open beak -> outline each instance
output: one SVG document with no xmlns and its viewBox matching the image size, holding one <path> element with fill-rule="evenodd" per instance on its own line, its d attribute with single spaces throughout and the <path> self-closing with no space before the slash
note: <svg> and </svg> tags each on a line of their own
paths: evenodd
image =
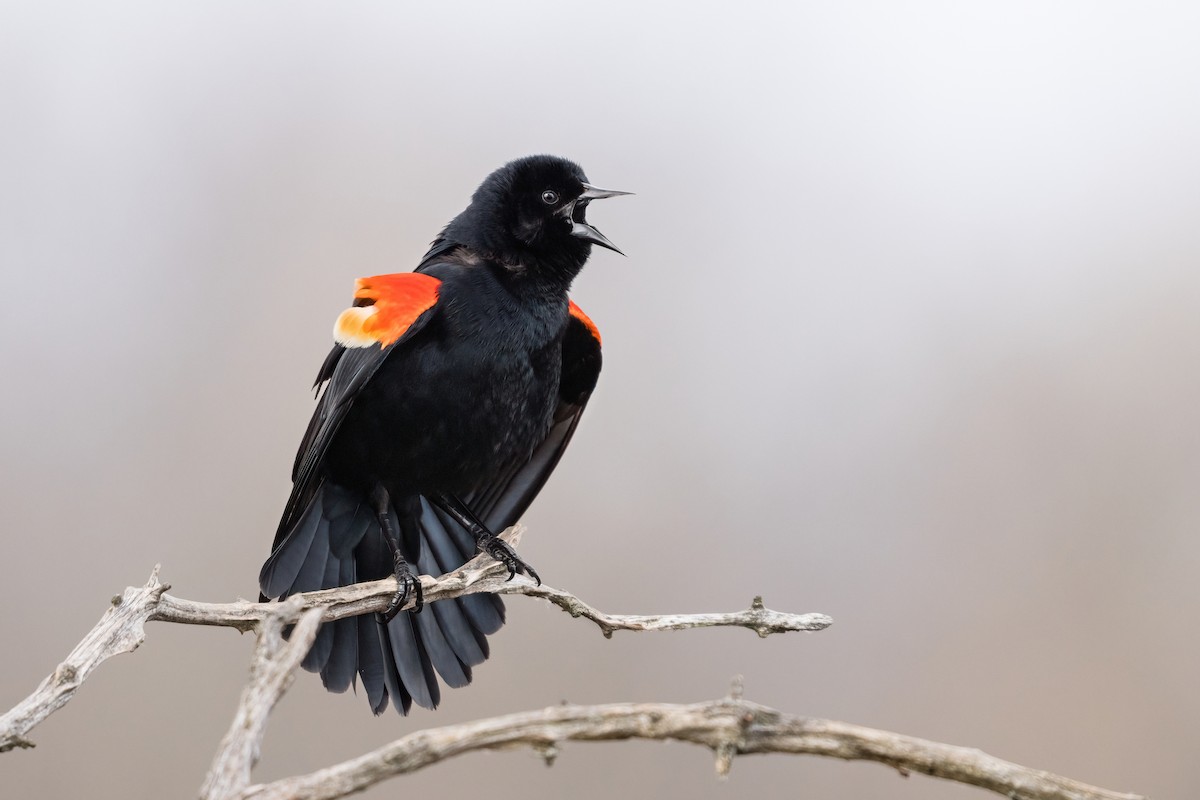
<svg viewBox="0 0 1200 800">
<path fill-rule="evenodd" d="M 602 189 L 583 182 L 584 192 L 580 195 L 580 199 L 600 199 L 633 194 L 632 192 Z"/>
<path fill-rule="evenodd" d="M 586 222 L 572 221 L 572 235 L 601 246 L 623 255 L 625 254 L 597 229 Z M 602 189 L 583 182 L 584 191 L 575 202 L 586 200 L 593 200 L 634 194 L 630 192 Z"/>
</svg>

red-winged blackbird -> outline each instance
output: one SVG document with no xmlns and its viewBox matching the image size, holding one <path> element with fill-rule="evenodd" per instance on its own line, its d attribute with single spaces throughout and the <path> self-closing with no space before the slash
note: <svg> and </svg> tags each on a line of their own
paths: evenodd
<svg viewBox="0 0 1200 800">
<path fill-rule="evenodd" d="M 489 656 L 486 637 L 504 624 L 504 605 L 498 596 L 483 593 L 434 603 L 422 611 L 421 588 L 413 572 L 436 575 L 454 570 L 482 550 L 504 563 L 511 573 L 538 574 L 494 533 L 514 524 L 540 490 L 568 444 L 596 382 L 601 366 L 600 336 L 593 322 L 567 297 L 594 244 L 618 249 L 584 219 L 589 201 L 628 193 L 591 187 L 579 165 L 558 157 L 536 156 L 515 160 L 488 176 L 474 193 L 470 205 L 444 228 L 414 272 L 358 279 L 353 306 L 340 315 L 334 327 L 335 346 L 321 367 L 315 385 L 326 384 L 293 465 L 292 490 L 259 581 L 264 599 L 395 576 L 399 586 L 386 614 L 325 623 L 302 666 L 320 673 L 327 690 L 343 693 L 359 676 L 373 711 L 380 714 L 391 700 L 402 714 L 414 703 L 433 709 L 441 698 L 435 671 L 452 688 L 470 683 L 471 669 Z M 397 612 L 415 594 L 415 614 Z"/>
</svg>

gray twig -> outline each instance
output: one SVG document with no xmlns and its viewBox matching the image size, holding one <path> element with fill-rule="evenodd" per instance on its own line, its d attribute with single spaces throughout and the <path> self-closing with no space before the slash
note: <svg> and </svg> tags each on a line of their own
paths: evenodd
<svg viewBox="0 0 1200 800">
<path fill-rule="evenodd" d="M 271 711 L 282 696 L 322 622 L 384 609 L 395 591 L 395 579 L 298 595 L 284 603 L 201 603 L 169 596 L 156 568 L 145 586 L 128 588 L 60 666 L 30 696 L 0 718 L 0 752 L 31 745 L 25 734 L 69 700 L 95 667 L 113 655 L 134 650 L 144 640 L 146 620 L 224 626 L 260 632 L 249 681 L 201 791 L 203 800 L 273 800 L 277 798 L 332 800 L 465 752 L 526 744 L 552 761 L 561 742 L 642 738 L 691 742 L 713 750 L 718 774 L 725 775 L 739 754 L 792 753 L 881 762 L 905 773 L 917 772 L 981 787 L 1021 800 L 1143 800 L 1139 796 L 1115 792 L 1007 762 L 975 750 L 844 723 L 790 715 L 743 700 L 739 681 L 726 699 L 693 705 L 621 704 L 588 707 L 562 706 L 418 732 L 365 755 L 313 773 L 259 785 L 249 783 Z M 483 591 L 539 597 L 595 623 L 607 637 L 617 630 L 649 631 L 721 626 L 747 627 L 762 636 L 780 632 L 821 630 L 833 621 L 821 614 L 788 614 L 767 609 L 758 597 L 747 610 L 729 613 L 654 616 L 605 614 L 565 591 L 537 585 L 521 575 L 509 582 L 504 567 L 484 555 L 440 578 L 421 577 L 426 603 Z M 515 528 L 504 536 L 514 544 L 522 532 Z M 294 626 L 286 643 L 282 634 L 288 624 Z"/>
<path fill-rule="evenodd" d="M 731 696 L 721 700 L 690 705 L 646 703 L 591 706 L 564 705 L 412 733 L 360 757 L 312 773 L 249 787 L 240 800 L 334 800 L 362 790 L 386 779 L 412 772 L 462 753 L 524 745 L 540 753 L 559 754 L 562 741 L 606 741 L 628 739 L 673 740 L 701 745 L 713 750 L 719 775 L 727 772 L 735 755 L 772 753 L 805 754 L 852 760 L 876 761 L 905 772 L 921 773 L 979 787 L 1021 800 L 1145 800 L 1139 796 L 1115 792 L 1004 761 L 976 750 L 835 721 L 794 716 Z"/>
<path fill-rule="evenodd" d="M 0 753 L 16 748 L 33 747 L 26 734 L 47 717 L 67 703 L 94 668 L 110 657 L 135 650 L 145 639 L 144 623 L 149 620 L 167 622 L 231 627 L 243 631 L 257 631 L 264 620 L 282 618 L 293 623 L 302 611 L 319 609 L 321 622 L 384 610 L 396 591 L 395 578 L 297 595 L 286 604 L 239 601 L 231 603 L 205 603 L 178 598 L 165 593 L 170 586 L 159 581 L 157 565 L 145 587 L 128 587 L 87 636 L 31 695 L 0 718 Z M 567 592 L 533 582 L 523 575 L 509 581 L 506 568 L 488 556 L 480 555 L 457 570 L 437 578 L 421 576 L 426 603 L 481 592 L 523 594 L 546 599 L 573 614 L 593 621 L 608 637 L 616 630 L 668 630 L 721 626 L 749 627 L 763 636 L 772 633 L 821 630 L 833 622 L 823 614 L 788 614 L 766 609 L 758 598 L 749 610 L 722 614 L 647 616 L 604 614 Z M 523 530 L 519 525 L 501 536 L 516 545 Z"/>
<path fill-rule="evenodd" d="M 200 793 L 201 800 L 233 800 L 242 796 L 250 781 L 252 769 L 258 760 L 270 713 L 292 682 L 294 670 L 300 664 L 316 637 L 322 615 L 319 609 L 304 610 L 285 643 L 283 633 L 287 623 L 301 612 L 302 603 L 297 599 L 278 606 L 263 621 L 250 672 L 250 680 L 243 692 L 229 730 L 223 738 Z"/>
<path fill-rule="evenodd" d="M 16 748 L 29 748 L 35 745 L 25 737 L 30 730 L 69 701 L 83 682 L 100 663 L 115 655 L 134 651 L 145 639 L 144 624 L 152 616 L 168 586 L 158 580 L 159 567 L 156 565 L 145 587 L 128 587 L 121 595 L 112 597 L 112 606 L 105 612 L 100 621 L 41 684 L 24 700 L 0 717 L 0 754 Z"/>
</svg>

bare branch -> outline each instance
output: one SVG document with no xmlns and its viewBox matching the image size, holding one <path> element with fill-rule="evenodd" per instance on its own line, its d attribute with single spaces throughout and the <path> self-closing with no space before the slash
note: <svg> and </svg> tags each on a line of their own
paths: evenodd
<svg viewBox="0 0 1200 800">
<path fill-rule="evenodd" d="M 980 787 L 1020 800 L 1146 800 L 1137 795 L 1114 792 L 1004 761 L 976 750 L 839 722 L 790 715 L 736 698 L 727 699 L 691 705 L 659 704 L 566 705 L 412 733 L 365 755 L 319 771 L 247 788 L 241 800 L 334 800 L 365 789 L 388 778 L 409 773 L 462 753 L 525 745 L 552 759 L 563 740 L 598 741 L 632 739 L 675 740 L 706 746 L 715 753 L 719 775 L 727 771 L 734 755 L 770 753 L 804 754 L 884 763 L 905 773 L 916 772 Z"/>
<path fill-rule="evenodd" d="M 158 580 L 159 567 L 156 565 L 145 587 L 128 587 L 121 596 L 113 596 L 112 605 L 98 623 L 30 696 L 0 717 L 0 753 L 17 748 L 28 748 L 35 745 L 24 736 L 34 727 L 69 701 L 83 682 L 100 663 L 115 655 L 134 651 L 145 640 L 144 623 L 152 614 L 168 586 Z"/>
<path fill-rule="evenodd" d="M 384 610 L 397 589 L 394 578 L 298 595 L 285 604 L 242 601 L 231 603 L 206 603 L 177 598 L 165 593 L 169 586 L 158 581 L 158 566 L 145 587 L 126 589 L 95 627 L 58 668 L 27 699 L 0 718 L 0 752 L 33 745 L 24 735 L 60 707 L 64 706 L 94 667 L 113 655 L 132 651 L 145 639 L 144 624 L 147 620 L 232 627 L 242 631 L 258 630 L 263 620 L 283 616 L 292 623 L 302 610 L 320 609 L 322 622 Z M 420 577 L 426 603 L 481 592 L 528 595 L 545 599 L 572 613 L 594 621 L 608 637 L 615 630 L 669 630 L 721 626 L 740 626 L 755 630 L 760 636 L 787 631 L 817 631 L 829 626 L 833 620 L 822 614 L 788 614 L 764 608 L 758 597 L 750 609 L 734 613 L 654 616 L 609 615 L 595 609 L 568 592 L 535 584 L 523 575 L 509 581 L 506 568 L 488 556 L 480 555 L 459 569 L 437 578 Z M 509 543 L 517 543 L 523 530 L 519 525 L 502 534 Z"/>
<path fill-rule="evenodd" d="M 239 797 L 250 782 L 252 768 L 258 761 L 269 714 L 292 682 L 294 671 L 304 658 L 316 637 L 322 615 L 318 608 L 305 611 L 293 629 L 287 642 L 283 638 L 284 627 L 300 612 L 302 604 L 298 598 L 276 607 L 276 612 L 269 615 L 263 622 L 250 672 L 250 681 L 243 692 L 231 726 L 222 741 L 200 793 L 201 800 L 224 800 Z"/>
<path fill-rule="evenodd" d="M 126 589 L 95 627 L 31 696 L 0 718 L 0 751 L 32 746 L 24 735 L 69 700 L 96 666 L 113 655 L 134 650 L 144 640 L 146 620 L 213 625 L 260 631 L 250 680 L 201 792 L 204 800 L 270 800 L 276 798 L 334 799 L 462 753 L 518 745 L 530 745 L 550 761 L 565 740 L 670 739 L 704 745 L 715 753 L 718 774 L 727 774 L 735 755 L 759 753 L 792 753 L 881 762 L 905 773 L 918 772 L 976 786 L 1024 800 L 1142 800 L 1138 796 L 1109 791 L 997 759 L 979 751 L 839 722 L 794 716 L 742 700 L 738 690 L 724 700 L 693 705 L 629 704 L 583 707 L 566 705 L 414 733 L 361 757 L 313 773 L 261 785 L 249 784 L 270 712 L 286 690 L 321 622 L 384 609 L 396 589 L 393 579 L 299 595 L 283 603 L 201 603 L 167 596 L 156 567 L 145 587 Z M 523 576 L 508 582 L 505 568 L 484 555 L 439 579 L 421 578 L 427 603 L 482 591 L 537 596 L 596 624 L 607 637 L 617 630 L 667 630 L 734 625 L 755 630 L 759 635 L 826 628 L 832 621 L 822 614 L 787 614 L 766 609 L 758 597 L 748 610 L 734 613 L 654 616 L 605 614 L 565 591 L 536 585 Z M 288 624 L 296 625 L 288 642 L 281 635 Z M 505 537 L 515 543 L 521 530 L 512 530 Z"/>
<path fill-rule="evenodd" d="M 832 618 L 820 613 L 796 614 L 780 612 L 765 608 L 761 597 L 754 598 L 749 609 L 738 612 L 724 613 L 663 615 L 610 615 L 593 608 L 569 593 L 548 586 L 522 585 L 506 593 L 518 593 L 545 599 L 576 617 L 584 617 L 594 622 L 608 639 L 616 630 L 641 631 L 655 631 L 678 630 L 707 627 L 743 627 L 756 631 L 762 639 L 773 633 L 822 630 L 832 624 Z M 527 585 L 533 583 L 525 579 Z"/>
<path fill-rule="evenodd" d="M 480 555 L 457 570 L 436 578 L 421 576 L 424 599 L 426 603 L 475 593 L 518 594 L 542 598 L 560 607 L 575 617 L 583 617 L 594 622 L 608 638 L 617 630 L 644 631 L 676 630 L 707 627 L 747 627 L 764 637 L 773 633 L 822 630 L 832 624 L 832 619 L 822 613 L 793 614 L 774 611 L 764 607 L 761 598 L 755 598 L 750 608 L 741 612 L 677 615 L 611 615 L 597 610 L 568 592 L 535 583 L 525 575 L 519 575 L 510 580 L 505 567 L 486 555 Z M 253 631 L 272 605 L 243 601 L 219 604 L 194 602 L 164 594 L 150 619 L 189 624 L 228 626 Z M 325 621 L 384 610 L 396 592 L 394 577 L 381 580 L 302 594 L 304 608 L 323 608 Z M 515 545 L 524 531 L 520 525 L 503 533 L 501 537 Z M 412 599 L 404 608 L 412 608 Z"/>
</svg>

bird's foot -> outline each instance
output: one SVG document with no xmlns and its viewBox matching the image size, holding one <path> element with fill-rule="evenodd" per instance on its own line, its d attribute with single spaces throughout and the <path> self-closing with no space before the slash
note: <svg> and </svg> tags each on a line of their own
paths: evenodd
<svg viewBox="0 0 1200 800">
<path fill-rule="evenodd" d="M 407 563 L 397 552 L 395 559 L 395 569 L 394 573 L 398 586 L 397 591 L 384 611 L 377 614 L 377 620 L 382 624 L 387 624 L 401 611 L 410 597 L 415 598 L 413 613 L 421 613 L 424 603 L 422 586 L 418 577 L 414 575 Z"/>
<path fill-rule="evenodd" d="M 540 586 L 541 582 L 539 575 L 532 567 L 517 556 L 515 550 L 506 542 L 493 534 L 489 534 L 478 539 L 479 549 L 500 562 L 507 568 L 509 573 L 508 580 L 512 579 L 519 572 L 527 574 Z"/>
</svg>

